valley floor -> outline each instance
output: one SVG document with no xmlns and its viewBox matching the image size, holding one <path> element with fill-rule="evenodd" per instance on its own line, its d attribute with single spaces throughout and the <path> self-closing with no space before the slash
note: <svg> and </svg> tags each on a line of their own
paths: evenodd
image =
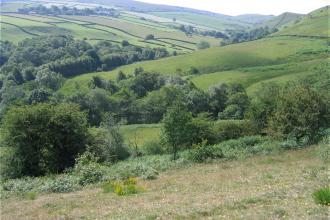
<svg viewBox="0 0 330 220">
<path fill-rule="evenodd" d="M 319 160 L 316 154 L 316 147 L 311 148 L 297 151 L 291 151 L 272 156 L 261 156 L 235 161 L 230 161 L 196 165 L 189 168 L 171 171 L 163 173 L 155 180 L 147 181 L 139 180 L 139 184 L 145 188 L 145 192 L 136 195 L 126 196 L 120 196 L 110 193 L 103 193 L 101 188 L 95 187 L 72 193 L 39 195 L 34 201 L 20 198 L 10 198 L 1 201 L 1 219 L 96 219 L 327 219 L 329 215 L 329 207 L 316 205 L 313 200 L 312 195 L 313 191 L 329 183 L 329 168 Z"/>
</svg>

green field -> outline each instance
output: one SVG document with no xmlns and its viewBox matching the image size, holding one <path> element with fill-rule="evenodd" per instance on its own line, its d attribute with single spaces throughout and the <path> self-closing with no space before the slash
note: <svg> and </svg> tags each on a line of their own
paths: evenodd
<svg viewBox="0 0 330 220">
<path fill-rule="evenodd" d="M 120 132 L 123 136 L 127 145 L 131 147 L 137 146 L 140 147 L 144 144 L 151 141 L 159 141 L 160 137 L 160 124 L 139 124 L 135 125 L 124 125 L 120 127 Z"/>
<path fill-rule="evenodd" d="M 216 16 L 192 13 L 188 12 L 151 12 L 150 14 L 170 19 L 175 18 L 178 20 L 194 24 L 200 25 L 206 27 L 223 31 L 226 29 L 230 29 L 241 30 L 249 26 L 248 24 L 228 18 L 226 18 L 223 16 Z"/>
<path fill-rule="evenodd" d="M 6 33 L 2 35 L 1 40 L 9 40 L 17 43 L 24 38 L 41 35 L 50 34 L 69 34 L 79 39 L 86 39 L 91 42 L 99 40 L 107 40 L 119 43 L 123 40 L 127 40 L 133 45 L 145 47 L 145 46 L 156 47 L 164 47 L 171 51 L 176 50 L 182 52 L 188 52 L 196 50 L 196 44 L 201 41 L 207 41 L 213 46 L 218 46 L 221 40 L 213 38 L 195 35 L 188 36 L 181 32 L 167 26 L 154 22 L 139 19 L 131 15 L 120 16 L 120 18 L 113 18 L 98 16 L 63 16 L 59 17 L 32 15 L 27 15 L 11 13 L 9 14 L 1 14 L 1 23 L 7 25 L 6 29 Z M 145 36 L 152 33 L 156 39 L 152 41 L 144 41 Z M 15 35 L 21 35 L 16 29 L 21 29 L 25 34 L 21 37 Z"/>
<path fill-rule="evenodd" d="M 327 59 L 315 59 L 317 60 L 308 61 L 300 63 L 293 63 L 276 65 L 256 67 L 248 68 L 244 68 L 232 71 L 227 71 L 211 73 L 193 77 L 191 81 L 198 87 L 202 89 L 207 89 L 211 86 L 220 83 L 230 83 L 239 82 L 246 88 L 248 93 L 252 93 L 263 83 L 271 81 L 280 83 L 302 77 L 306 75 L 311 74 L 312 70 L 317 66 L 321 64 L 330 61 Z"/>
<path fill-rule="evenodd" d="M 317 39 L 294 37 L 274 37 L 254 41 L 220 47 L 216 47 L 176 57 L 172 57 L 154 61 L 141 62 L 130 65 L 124 66 L 109 72 L 86 74 L 67 80 L 60 91 L 66 94 L 73 93 L 76 89 L 75 85 L 77 81 L 81 89 L 86 90 L 89 81 L 92 77 L 97 75 L 104 78 L 113 79 L 120 69 L 127 74 L 133 73 L 134 69 L 138 67 L 142 67 L 148 71 L 155 71 L 165 75 L 173 74 L 177 74 L 178 69 L 185 71 L 192 67 L 196 67 L 200 72 L 200 74 L 212 74 L 208 75 L 200 75 L 192 80 L 203 89 L 215 83 L 223 80 L 225 81 L 236 80 L 241 81 L 248 86 L 261 81 L 266 80 L 286 74 L 286 70 L 282 70 L 278 72 L 275 70 L 268 74 L 267 71 L 256 71 L 250 70 L 249 75 L 245 72 L 241 72 L 240 68 L 249 67 L 257 67 L 289 63 L 296 63 L 302 61 L 314 59 L 327 58 L 327 56 L 324 52 L 327 48 L 327 41 L 322 39 Z M 295 71 L 288 70 L 287 72 L 293 73 Z M 300 64 L 291 64 L 298 66 Z"/>
<path fill-rule="evenodd" d="M 322 37 L 329 38 L 330 34 L 330 25 L 329 27 L 330 18 L 329 16 L 330 10 L 329 6 L 327 6 L 317 10 L 303 17 L 297 21 L 296 22 L 292 22 L 288 27 L 274 34 L 275 35 L 296 35 L 309 36 Z"/>
</svg>

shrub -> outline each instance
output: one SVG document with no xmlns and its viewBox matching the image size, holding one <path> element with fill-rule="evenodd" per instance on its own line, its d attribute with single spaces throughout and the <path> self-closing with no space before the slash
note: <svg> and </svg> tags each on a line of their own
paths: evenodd
<svg viewBox="0 0 330 220">
<path fill-rule="evenodd" d="M 269 121 L 268 131 L 271 135 L 283 138 L 290 136 L 296 138 L 300 142 L 306 139 L 308 143 L 312 143 L 318 140 L 320 132 L 324 130 L 329 124 L 329 120 L 327 106 L 326 102 L 322 96 L 317 91 L 313 90 L 307 86 L 301 85 L 293 85 L 292 88 L 283 89 L 280 93 L 276 109 L 270 118 Z"/>
<path fill-rule="evenodd" d="M 79 183 L 78 185 L 78 180 L 75 176 L 69 175 L 61 175 L 59 176 L 55 176 L 51 177 L 45 181 L 44 181 L 43 185 L 39 188 L 39 191 L 44 192 L 52 192 L 56 193 L 71 192 L 76 190 L 80 188 Z"/>
<path fill-rule="evenodd" d="M 129 157 L 129 152 L 127 148 L 124 144 L 123 138 L 119 131 L 119 127 L 114 125 L 115 126 L 105 126 L 98 128 L 93 128 L 89 129 L 90 139 L 89 143 L 87 147 L 87 151 L 91 153 L 97 157 L 100 162 L 107 162 L 111 163 L 115 162 L 119 160 L 123 160 Z"/>
<path fill-rule="evenodd" d="M 5 116 L 3 122 L 3 143 L 11 149 L 6 156 L 10 157 L 6 159 L 11 170 L 7 170 L 7 176 L 14 177 L 18 177 L 26 175 L 33 176 L 38 176 L 50 173 L 57 173 L 61 172 L 65 169 L 74 165 L 76 156 L 85 150 L 85 145 L 87 141 L 87 126 L 86 115 L 79 111 L 78 105 L 64 104 L 57 105 L 43 104 L 39 104 L 30 106 L 15 107 L 9 110 Z"/>
<path fill-rule="evenodd" d="M 315 202 L 318 204 L 330 206 L 330 185 L 327 187 L 325 187 L 318 190 L 313 193 L 313 197 Z"/>
<path fill-rule="evenodd" d="M 97 159 L 92 156 L 88 153 L 83 155 L 79 158 L 78 159 L 73 171 L 73 174 L 77 177 L 79 185 L 80 185 L 84 186 L 89 184 L 96 183 L 102 180 L 104 171 L 102 166 L 96 162 Z"/>
<path fill-rule="evenodd" d="M 23 194 L 23 197 L 26 199 L 31 200 L 35 200 L 37 198 L 37 194 L 34 192 L 27 192 Z"/>
<path fill-rule="evenodd" d="M 237 120 L 225 120 L 221 121 L 218 121 L 215 126 L 214 131 L 215 129 L 215 134 L 218 142 L 227 140 L 231 139 L 235 139 L 244 136 L 253 135 L 254 133 L 252 126 L 249 121 Z"/>
<path fill-rule="evenodd" d="M 319 150 L 318 155 L 319 153 L 319 156 L 323 162 L 328 163 L 330 162 L 330 135 L 326 136 L 324 140 L 320 143 Z"/>
<path fill-rule="evenodd" d="M 148 34 L 147 36 L 146 34 L 145 40 L 151 40 L 155 39 L 155 36 L 152 34 Z"/>
<path fill-rule="evenodd" d="M 204 41 L 200 41 L 197 45 L 198 50 L 199 49 L 203 49 L 210 48 L 210 44 L 208 42 Z"/>
<path fill-rule="evenodd" d="M 188 159 L 194 162 L 198 162 L 200 163 L 205 161 L 208 159 L 212 159 L 219 158 L 223 157 L 222 156 L 221 150 L 217 152 L 212 146 L 208 145 L 207 146 L 205 141 L 204 141 L 201 143 L 193 146 L 193 149 L 189 150 Z"/>
<path fill-rule="evenodd" d="M 158 141 L 154 140 L 150 140 L 150 141 L 145 142 L 141 147 L 140 149 L 143 155 L 161 155 L 166 153 L 166 149 L 164 149 L 163 145 Z"/>
<path fill-rule="evenodd" d="M 221 143 L 215 146 L 214 145 L 214 149 L 221 152 L 224 158 L 231 159 L 244 158 L 250 155 L 256 154 L 260 152 L 264 149 L 261 145 L 266 142 L 268 139 L 260 136 L 246 136 L 248 137 L 243 137 L 236 140 L 229 140 Z"/>
<path fill-rule="evenodd" d="M 123 181 L 118 181 L 108 182 L 106 183 L 102 186 L 104 194 L 105 193 L 113 192 L 116 194 L 120 196 L 135 194 L 144 190 L 142 187 L 138 186 L 137 185 L 137 180 L 134 178 L 129 178 Z"/>
</svg>

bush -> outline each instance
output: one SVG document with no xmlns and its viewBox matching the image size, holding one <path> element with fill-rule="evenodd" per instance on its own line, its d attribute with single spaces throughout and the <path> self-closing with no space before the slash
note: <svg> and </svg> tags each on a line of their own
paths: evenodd
<svg viewBox="0 0 330 220">
<path fill-rule="evenodd" d="M 86 115 L 79 111 L 78 105 L 64 104 L 57 105 L 43 104 L 39 104 L 31 106 L 15 107 L 9 110 L 5 116 L 3 122 L 3 143 L 11 149 L 5 155 L 9 157 L 3 161 L 8 162 L 7 166 L 7 177 L 38 176 L 50 173 L 57 173 L 61 172 L 65 169 L 74 165 L 76 156 L 84 151 L 87 140 L 87 126 Z"/>
<path fill-rule="evenodd" d="M 73 171 L 73 175 L 77 177 L 79 185 L 83 186 L 101 181 L 103 177 L 104 171 L 102 166 L 96 162 L 97 159 L 92 156 L 88 153 L 87 153 L 78 158 L 75 166 Z"/>
<path fill-rule="evenodd" d="M 123 181 L 114 181 L 105 183 L 102 187 L 104 193 L 114 192 L 116 194 L 120 196 L 135 194 L 136 194 L 145 190 L 142 187 L 138 186 L 137 185 L 137 180 L 134 178 L 129 178 Z"/>
<path fill-rule="evenodd" d="M 200 41 L 197 45 L 197 47 L 200 51 L 200 49 L 205 49 L 210 48 L 210 44 L 208 42 L 204 41 Z"/>
<path fill-rule="evenodd" d="M 189 151 L 188 155 L 188 159 L 194 162 L 196 162 L 200 163 L 205 161 L 208 159 L 222 158 L 222 153 L 221 151 L 217 151 L 210 145 L 206 145 L 206 143 L 205 141 L 201 143 L 193 146 L 194 147 L 190 150 Z"/>
<path fill-rule="evenodd" d="M 227 140 L 231 139 L 235 139 L 240 137 L 247 136 L 255 134 L 249 121 L 237 120 L 223 120 L 217 122 L 214 129 L 215 131 L 216 138 L 218 142 Z"/>
<path fill-rule="evenodd" d="M 69 175 L 58 175 L 60 176 L 55 176 L 51 177 L 43 182 L 43 184 L 39 189 L 39 191 L 44 192 L 62 193 L 67 192 L 71 192 L 76 190 L 80 188 L 79 183 L 78 185 L 78 180 L 75 176 Z"/>
<path fill-rule="evenodd" d="M 318 145 L 320 145 L 319 148 L 319 153 L 318 151 L 319 156 L 323 162 L 328 163 L 330 162 L 330 135 L 329 135 L 327 136 L 326 136 L 324 140 Z"/>
<path fill-rule="evenodd" d="M 164 149 L 163 145 L 158 141 L 154 140 L 150 140 L 150 141 L 145 142 L 141 147 L 140 149 L 143 155 L 161 155 L 166 153 L 166 149 Z"/>
<path fill-rule="evenodd" d="M 325 187 L 318 190 L 313 193 L 313 197 L 315 202 L 318 204 L 330 206 L 330 186 L 326 187 Z"/>
<path fill-rule="evenodd" d="M 119 127 L 115 126 L 104 126 L 99 128 L 93 128 L 89 129 L 90 139 L 89 143 L 87 147 L 87 151 L 91 153 L 97 157 L 99 162 L 106 162 L 111 163 L 115 162 L 119 160 L 123 160 L 129 157 L 129 152 L 127 148 L 124 144 L 123 138 L 119 131 Z"/>
<path fill-rule="evenodd" d="M 269 120 L 268 132 L 273 136 L 282 138 L 289 137 L 294 137 L 300 142 L 314 143 L 319 140 L 319 135 L 329 124 L 328 108 L 325 99 L 316 91 L 304 85 L 293 85 L 292 88 L 283 89 L 280 93 L 277 105 L 274 112 Z"/>
<path fill-rule="evenodd" d="M 214 145 L 214 150 L 222 153 L 223 158 L 231 159 L 244 158 L 248 156 L 256 154 L 261 152 L 264 151 L 264 143 L 269 140 L 269 139 L 261 137 L 262 136 L 246 136 L 248 137 L 243 137 L 236 140 L 229 140 L 221 143 L 215 146 Z"/>
</svg>

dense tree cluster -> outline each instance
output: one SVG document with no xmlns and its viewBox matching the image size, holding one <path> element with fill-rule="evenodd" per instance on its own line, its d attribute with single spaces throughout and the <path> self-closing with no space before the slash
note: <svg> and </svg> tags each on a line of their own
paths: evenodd
<svg viewBox="0 0 330 220">
<path fill-rule="evenodd" d="M 249 103 L 249 100 L 243 87 L 238 84 L 220 84 L 211 88 L 208 92 L 199 89 L 193 84 L 177 76 L 167 76 L 154 72 L 147 72 L 142 69 L 138 68 L 132 73 L 128 74 L 121 72 L 116 81 L 103 79 L 99 77 L 93 77 L 89 84 L 90 90 L 84 93 L 72 94 L 66 101 L 77 103 L 88 113 L 89 122 L 93 125 L 99 125 L 109 114 L 117 120 L 115 121 L 129 124 L 144 123 L 157 123 L 161 121 L 168 108 L 172 105 L 174 101 L 180 99 L 186 107 L 194 116 L 204 112 L 209 112 L 214 119 L 242 119 Z"/>
<path fill-rule="evenodd" d="M 1 53 L 0 60 L 0 89 L 1 93 L 0 102 L 0 116 L 2 111 L 8 104 L 18 100 L 26 91 L 40 88 L 49 89 L 55 91 L 60 88 L 66 78 L 89 72 L 110 70 L 116 67 L 143 60 L 159 59 L 170 55 L 165 48 L 143 48 L 132 46 L 128 44 L 121 46 L 105 41 L 101 41 L 94 45 L 91 45 L 85 41 L 75 40 L 69 36 L 47 36 L 24 40 L 16 46 L 8 42 L 0 42 L 0 49 Z M 23 89 L 20 85 L 27 83 L 30 85 L 28 89 Z"/>
<path fill-rule="evenodd" d="M 227 38 L 225 38 L 225 40 L 221 42 L 221 45 L 224 45 L 249 41 L 260 39 L 268 35 L 278 31 L 275 27 L 275 29 L 270 29 L 266 26 L 267 27 L 262 27 L 250 30 L 251 31 L 233 31 L 229 32 L 229 37 Z"/>
<path fill-rule="evenodd" d="M 181 25 L 177 27 L 178 29 L 188 35 L 196 34 L 204 36 L 208 36 L 216 38 L 219 38 L 228 39 L 228 36 L 222 32 L 213 30 L 200 30 L 190 25 Z"/>
<path fill-rule="evenodd" d="M 117 17 L 121 14 L 116 10 L 112 8 L 97 7 L 95 8 L 87 8 L 79 9 L 75 7 L 71 8 L 66 6 L 60 7 L 53 5 L 50 7 L 46 7 L 42 5 L 37 5 L 39 6 L 27 7 L 18 9 L 18 12 L 21 13 L 25 14 L 29 14 L 33 13 L 43 15 L 79 15 L 83 16 L 94 15 L 101 15 L 106 16 Z"/>
<path fill-rule="evenodd" d="M 26 175 L 33 176 L 37 176 L 52 173 L 58 173 L 69 167 L 74 165 L 76 156 L 80 153 L 84 152 L 84 148 L 88 138 L 87 131 L 87 123 L 85 114 L 79 111 L 79 106 L 66 104 L 55 105 L 43 104 L 12 108 L 6 115 L 2 124 L 4 144 L 10 148 L 10 155 L 7 162 L 9 171 L 8 175 L 12 177 L 17 177 Z"/>
</svg>

